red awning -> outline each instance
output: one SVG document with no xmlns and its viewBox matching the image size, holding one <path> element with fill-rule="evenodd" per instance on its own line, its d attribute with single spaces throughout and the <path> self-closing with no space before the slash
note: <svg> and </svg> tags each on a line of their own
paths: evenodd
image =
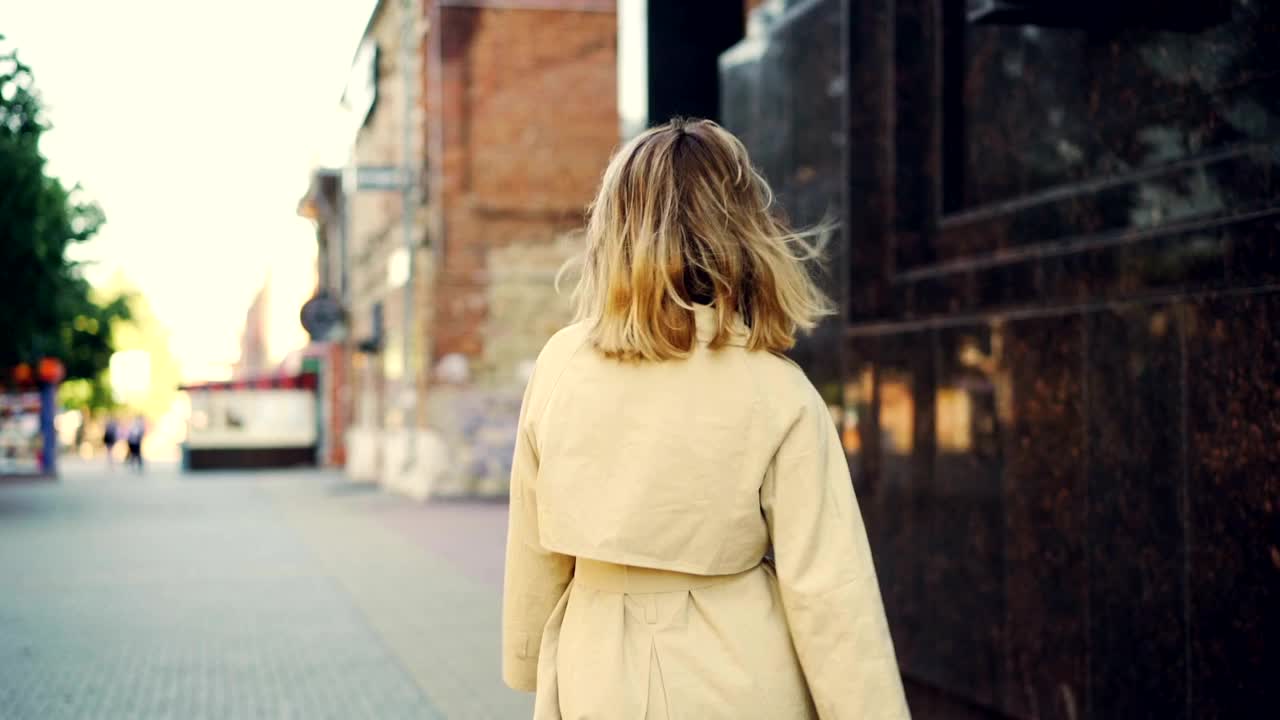
<svg viewBox="0 0 1280 720">
<path fill-rule="evenodd" d="M 317 386 L 318 377 L 314 371 L 297 374 L 287 374 L 277 373 L 273 374 L 238 378 L 232 380 L 187 384 L 179 386 L 180 390 L 191 392 L 240 390 L 277 389 L 299 389 L 314 390 Z"/>
</svg>

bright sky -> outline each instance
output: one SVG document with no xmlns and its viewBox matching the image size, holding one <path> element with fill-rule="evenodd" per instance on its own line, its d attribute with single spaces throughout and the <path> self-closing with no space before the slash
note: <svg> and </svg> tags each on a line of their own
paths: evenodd
<svg viewBox="0 0 1280 720">
<path fill-rule="evenodd" d="M 274 359 L 306 342 L 297 311 L 315 284 L 315 243 L 312 225 L 294 214 L 312 166 L 340 161 L 350 140 L 335 132 L 337 105 L 349 66 L 372 7 L 372 0 L 222 0 L 218 3 L 193 0 L 0 0 L 0 33 L 32 69 L 53 128 L 41 145 L 53 173 L 69 184 L 79 181 L 102 206 L 109 222 L 77 256 L 97 262 L 88 277 L 100 283 L 118 268 L 143 291 L 172 336 L 173 348 L 189 380 L 214 371 L 207 369 L 235 360 L 245 312 L 268 272 L 272 279 L 268 346 Z"/>
</svg>

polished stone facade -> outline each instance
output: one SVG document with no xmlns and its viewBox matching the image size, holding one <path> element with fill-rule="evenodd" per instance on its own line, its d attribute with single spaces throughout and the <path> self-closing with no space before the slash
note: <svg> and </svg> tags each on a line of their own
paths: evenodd
<svg viewBox="0 0 1280 720">
<path fill-rule="evenodd" d="M 1241 0 L 1207 3 L 1166 23 L 1105 9 L 1036 19 L 1034 2 L 1015 25 L 943 0 L 805 0 L 769 3 L 753 17 L 753 33 L 721 57 L 721 118 L 745 140 L 795 222 L 809 225 L 831 212 L 842 221 L 823 277 L 845 310 L 797 351 L 839 417 L 917 718 L 1264 718 L 1280 709 L 1280 345 L 1280 4 Z"/>
</svg>

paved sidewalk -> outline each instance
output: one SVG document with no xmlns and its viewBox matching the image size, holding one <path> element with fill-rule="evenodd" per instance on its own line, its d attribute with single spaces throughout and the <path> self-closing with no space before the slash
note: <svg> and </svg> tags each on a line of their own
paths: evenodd
<svg viewBox="0 0 1280 720">
<path fill-rule="evenodd" d="M 450 503 L 422 506 L 374 491 L 355 489 L 332 474 L 309 472 L 181 476 L 158 471 L 141 478 L 79 467 L 59 483 L 0 485 L 0 718 L 528 718 L 532 699 L 501 686 L 498 649 L 502 541 L 506 507 L 481 503 Z"/>
</svg>

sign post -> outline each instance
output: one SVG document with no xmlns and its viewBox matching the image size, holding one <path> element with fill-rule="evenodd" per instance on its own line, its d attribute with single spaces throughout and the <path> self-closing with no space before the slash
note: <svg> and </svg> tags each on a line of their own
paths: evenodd
<svg viewBox="0 0 1280 720">
<path fill-rule="evenodd" d="M 402 380 L 408 393 L 404 393 L 406 449 L 404 471 L 408 471 L 416 462 L 414 431 L 417 423 L 417 375 L 413 366 L 415 283 L 415 250 L 413 238 L 413 220 L 416 197 L 413 174 L 414 160 L 412 122 L 414 101 L 415 75 L 409 71 L 414 65 L 417 45 L 415 35 L 417 24 L 415 0 L 403 0 L 401 10 L 400 62 L 403 94 L 402 134 L 402 216 L 404 248 L 407 253 L 407 277 L 404 288 L 404 333 L 402 343 Z"/>
</svg>

